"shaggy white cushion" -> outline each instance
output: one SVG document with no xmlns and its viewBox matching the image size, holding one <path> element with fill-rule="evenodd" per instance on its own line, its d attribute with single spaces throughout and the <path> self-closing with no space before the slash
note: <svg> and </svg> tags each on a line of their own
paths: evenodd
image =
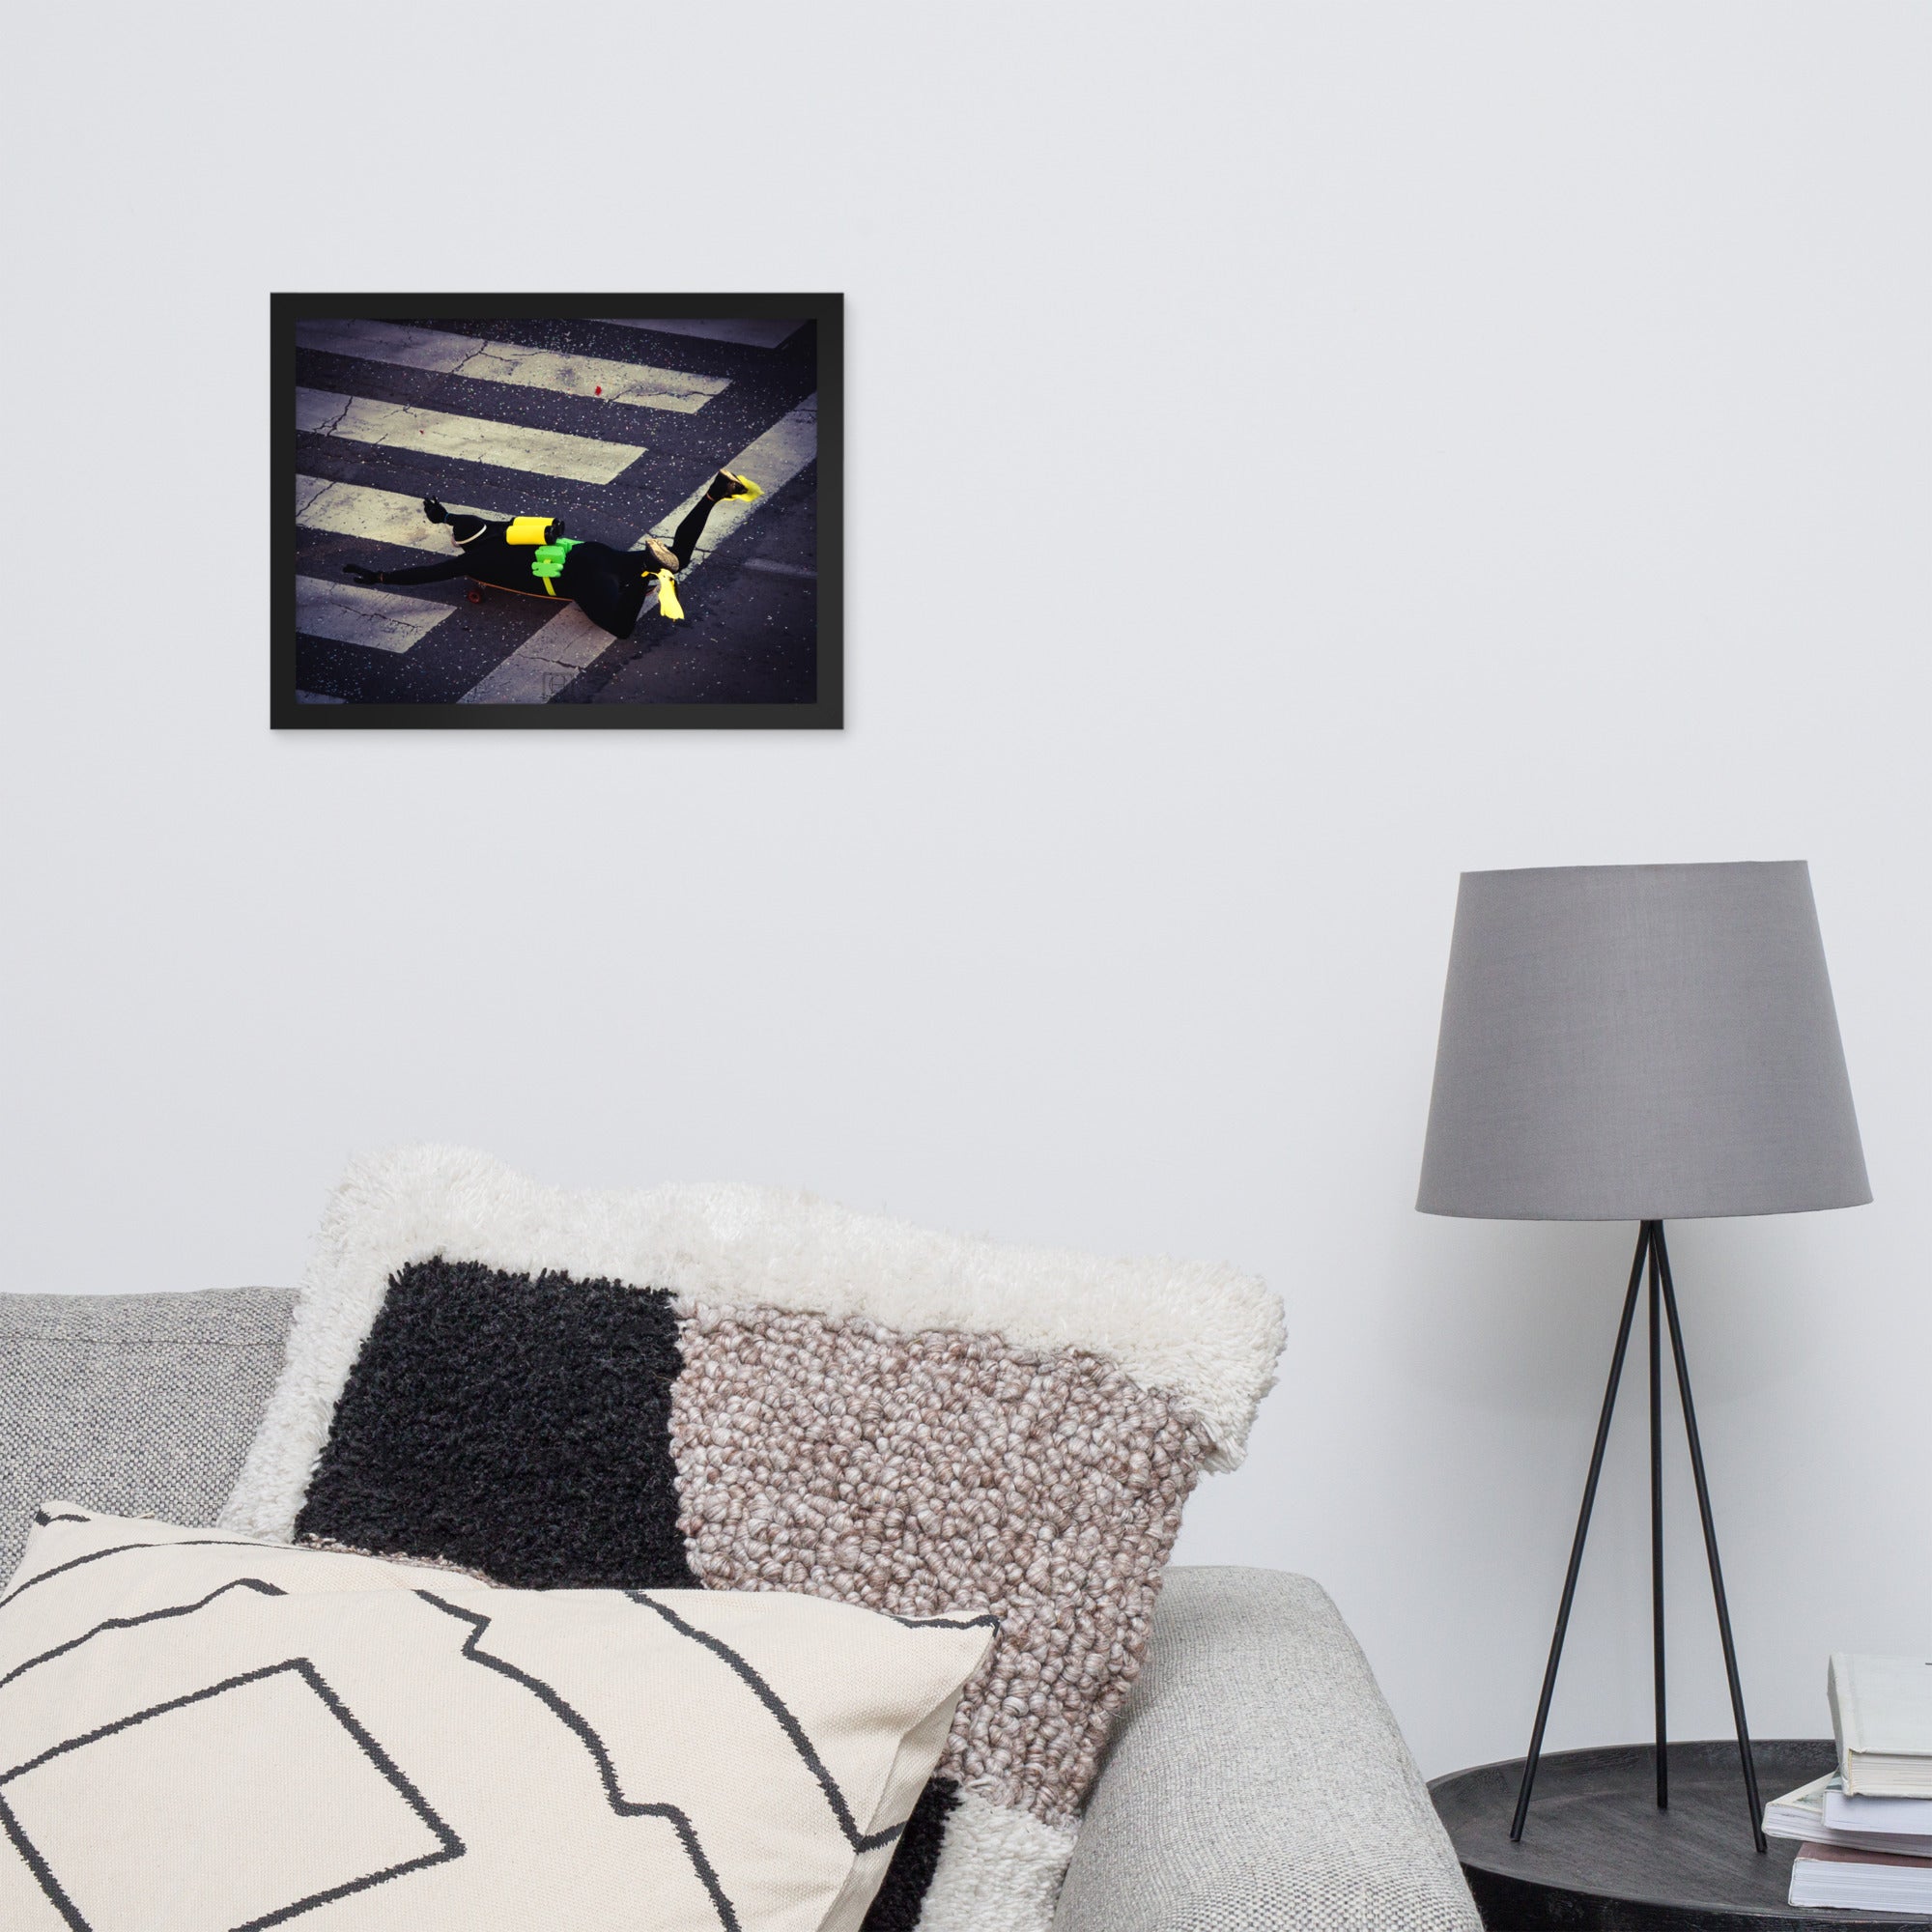
<svg viewBox="0 0 1932 1932">
<path fill-rule="evenodd" d="M 416 1146 L 356 1159 L 330 1204 L 290 1333 L 285 1368 L 221 1520 L 232 1531 L 456 1564 L 508 1583 L 793 1590 L 912 1617 L 971 1607 L 1000 1616 L 995 1651 L 961 1699 L 946 1749 L 882 1891 L 870 1932 L 1044 1932 L 1111 1720 L 1132 1683 L 1184 1500 L 1204 1470 L 1236 1464 L 1282 1345 L 1282 1304 L 1263 1283 L 1220 1264 L 1010 1247 L 885 1221 L 790 1191 L 723 1184 L 602 1193 L 546 1186 L 469 1150 Z"/>
<path fill-rule="evenodd" d="M 253 1932 L 298 1918 L 323 1932 L 527 1932 L 538 1925 L 631 1932 L 846 1932 L 859 1925 L 993 1632 L 988 1617 L 910 1621 L 788 1593 L 501 1589 L 447 1570 L 262 1543 L 47 1504 L 0 1613 L 0 1910 L 10 1932 Z"/>
<path fill-rule="evenodd" d="M 1020 1348 L 1086 1352 L 1115 1362 L 1141 1386 L 1168 1391 L 1208 1435 L 1206 1468 L 1236 1468 L 1284 1344 L 1283 1304 L 1261 1281 L 1221 1264 L 1114 1258 L 956 1237 L 853 1211 L 800 1192 L 734 1184 L 670 1185 L 628 1192 L 547 1187 L 482 1152 L 432 1145 L 398 1148 L 356 1158 L 330 1202 L 296 1317 L 283 1375 L 222 1520 L 252 1533 L 289 1538 L 345 1382 L 395 1271 L 415 1261 L 449 1256 L 511 1271 L 545 1270 L 653 1286 L 712 1309 L 760 1305 L 870 1320 L 899 1330 L 994 1331 Z"/>
</svg>

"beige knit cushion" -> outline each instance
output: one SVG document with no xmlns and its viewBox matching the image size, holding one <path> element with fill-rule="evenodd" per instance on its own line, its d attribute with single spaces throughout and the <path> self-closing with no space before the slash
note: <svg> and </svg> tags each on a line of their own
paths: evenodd
<svg viewBox="0 0 1932 1932">
<path fill-rule="evenodd" d="M 230 1932 L 298 1919 L 321 1932 L 848 1932 L 859 1925 L 945 1739 L 958 1696 L 992 1637 L 985 1617 L 918 1623 L 787 1593 L 501 1589 L 451 1571 L 275 1545 L 47 1504 L 0 1612 L 0 1925 L 18 1932 Z"/>
</svg>

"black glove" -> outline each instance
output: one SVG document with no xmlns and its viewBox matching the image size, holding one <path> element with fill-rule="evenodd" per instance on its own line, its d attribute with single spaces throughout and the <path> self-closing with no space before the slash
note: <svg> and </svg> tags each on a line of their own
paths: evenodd
<svg viewBox="0 0 1932 1932">
<path fill-rule="evenodd" d="M 342 567 L 344 573 L 360 582 L 365 583 L 379 582 L 383 581 L 383 575 L 358 564 L 345 563 Z"/>
</svg>

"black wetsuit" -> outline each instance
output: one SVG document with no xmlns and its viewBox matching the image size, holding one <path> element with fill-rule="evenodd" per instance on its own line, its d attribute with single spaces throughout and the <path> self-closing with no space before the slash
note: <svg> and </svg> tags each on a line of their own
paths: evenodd
<svg viewBox="0 0 1932 1932">
<path fill-rule="evenodd" d="M 561 572 L 550 581 L 552 593 L 532 571 L 534 546 L 507 543 L 508 523 L 488 522 L 468 513 L 448 514 L 431 498 L 423 506 L 431 522 L 448 522 L 462 554 L 420 566 L 377 573 L 353 565 L 344 568 L 363 581 L 388 584 L 418 584 L 465 577 L 481 583 L 559 603 L 574 601 L 595 624 L 621 640 L 632 637 L 659 568 L 647 551 L 621 551 L 595 541 L 578 541 L 565 552 Z M 708 491 L 680 523 L 669 547 L 682 565 L 688 564 L 716 499 Z"/>
</svg>

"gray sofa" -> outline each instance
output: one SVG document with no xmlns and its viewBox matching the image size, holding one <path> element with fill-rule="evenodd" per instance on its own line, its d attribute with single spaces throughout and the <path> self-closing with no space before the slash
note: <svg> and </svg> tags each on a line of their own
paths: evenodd
<svg viewBox="0 0 1932 1932">
<path fill-rule="evenodd" d="M 1420 1777 L 1360 1650 L 1322 1590 L 1307 1578 L 1257 1569 L 1174 1567 L 1164 1580 L 1147 1666 L 1118 1724 L 1059 1903 L 1056 1932 L 1475 1932 L 1481 1921 Z M 186 1294 L 78 1297 L 0 1294 L 0 1577 L 12 1573 L 35 1507 L 58 1496 L 114 1513 L 210 1522 L 228 1492 L 279 1366 L 293 1295 L 283 1291 L 245 1290 Z"/>
</svg>

